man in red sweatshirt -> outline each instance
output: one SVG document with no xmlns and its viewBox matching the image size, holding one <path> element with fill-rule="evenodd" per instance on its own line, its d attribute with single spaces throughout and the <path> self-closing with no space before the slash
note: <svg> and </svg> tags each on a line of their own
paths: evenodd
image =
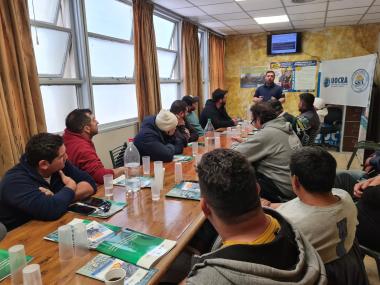
<svg viewBox="0 0 380 285">
<path fill-rule="evenodd" d="M 98 133 L 98 122 L 90 109 L 76 109 L 70 112 L 66 118 L 66 128 L 63 137 L 68 159 L 76 166 L 80 169 L 89 173 L 98 184 L 103 184 L 103 176 L 106 174 L 113 174 L 115 178 L 123 174 L 125 169 L 122 167 L 114 169 L 106 169 L 98 156 L 94 145 L 91 138 Z"/>
</svg>

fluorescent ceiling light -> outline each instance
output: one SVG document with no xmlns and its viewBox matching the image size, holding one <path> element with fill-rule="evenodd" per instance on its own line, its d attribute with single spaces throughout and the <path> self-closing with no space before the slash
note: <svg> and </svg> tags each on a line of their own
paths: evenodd
<svg viewBox="0 0 380 285">
<path fill-rule="evenodd" d="M 277 16 L 261 17 L 255 17 L 254 20 L 259 24 L 269 24 L 276 23 L 289 22 L 289 19 L 287 15 L 279 15 L 281 16 Z"/>
</svg>

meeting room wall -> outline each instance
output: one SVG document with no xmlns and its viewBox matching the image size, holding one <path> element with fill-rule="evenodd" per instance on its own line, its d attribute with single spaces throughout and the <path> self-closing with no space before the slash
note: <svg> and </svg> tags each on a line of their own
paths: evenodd
<svg viewBox="0 0 380 285">
<path fill-rule="evenodd" d="M 367 25 L 347 26 L 340 26 L 317 29 L 303 32 L 302 39 L 303 50 L 301 54 L 277 56 L 268 56 L 266 52 L 267 44 L 267 40 L 266 33 L 248 35 L 228 36 L 226 40 L 225 67 L 225 88 L 229 90 L 229 96 L 227 104 L 227 110 L 233 116 L 245 117 L 247 113 L 247 106 L 252 105 L 252 93 L 256 90 L 253 88 L 240 88 L 240 71 L 241 67 L 257 66 L 268 66 L 272 62 L 307 60 L 315 60 L 319 61 L 360 56 L 378 52 L 380 48 L 380 24 L 365 24 Z M 286 93 L 286 102 L 284 107 L 289 113 L 298 114 L 298 93 Z M 378 59 L 376 69 L 375 82 L 380 82 L 380 66 Z"/>
<path fill-rule="evenodd" d="M 125 142 L 127 142 L 129 137 L 134 137 L 137 132 L 136 125 L 132 125 L 130 126 L 124 127 L 116 129 L 108 130 L 103 130 L 97 135 L 93 139 L 98 155 L 101 160 L 106 168 L 112 168 L 112 165 L 109 153 L 109 150 L 121 145 Z"/>
</svg>

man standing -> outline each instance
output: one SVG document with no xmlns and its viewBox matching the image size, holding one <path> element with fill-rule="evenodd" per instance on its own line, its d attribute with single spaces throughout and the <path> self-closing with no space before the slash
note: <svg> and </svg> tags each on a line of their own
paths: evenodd
<svg viewBox="0 0 380 285">
<path fill-rule="evenodd" d="M 220 285 L 229 284 L 292 284 L 299 283 L 313 285 L 326 283 L 325 271 L 321 260 L 315 250 L 301 234 L 278 213 L 269 209 L 263 210 L 260 204 L 259 193 L 260 189 L 256 181 L 254 170 L 248 161 L 236 151 L 224 149 L 217 149 L 203 155 L 200 163 L 197 167 L 200 185 L 201 197 L 200 205 L 204 214 L 219 234 L 222 246 L 212 252 L 193 257 L 193 267 L 183 284 L 216 284 Z"/>
<path fill-rule="evenodd" d="M 187 104 L 188 108 L 188 113 L 186 116 L 186 120 L 197 132 L 199 136 L 203 136 L 204 135 L 204 131 L 199 122 L 199 120 L 197 116 L 195 110 L 197 109 L 197 105 L 199 100 L 198 96 L 194 97 L 190 95 L 186 95 L 181 99 Z"/>
<path fill-rule="evenodd" d="M 174 136 L 178 124 L 178 120 L 176 116 L 169 111 L 163 109 L 155 116 L 145 117 L 139 132 L 134 139 L 134 143 L 138 150 L 141 156 L 150 156 L 152 161 L 159 161 L 168 162 L 172 161 L 175 154 L 180 154 L 183 152 L 183 148 L 187 145 L 187 141 L 182 138 Z"/>
<path fill-rule="evenodd" d="M 76 166 L 80 169 L 90 174 L 98 184 L 103 184 L 103 176 L 107 174 L 112 174 L 116 178 L 124 173 L 124 168 L 122 167 L 114 169 L 106 169 L 97 154 L 92 139 L 98 132 L 98 122 L 95 117 L 89 109 L 76 109 L 70 112 L 66 118 L 66 128 L 63 135 L 64 143 L 67 149 L 68 159 Z"/>
<path fill-rule="evenodd" d="M 227 100 L 227 93 L 228 91 L 217 88 L 212 94 L 212 99 L 208 99 L 200 117 L 200 124 L 204 129 L 209 119 L 211 119 L 212 124 L 215 129 L 230 127 L 236 125 L 236 121 L 232 119 L 227 113 L 225 107 Z"/>
<path fill-rule="evenodd" d="M 96 185 L 93 179 L 85 172 L 78 169 L 67 160 L 66 150 L 61 136 L 47 133 L 41 133 L 32 137 L 26 145 L 25 153 L 21 157 L 19 163 L 11 169 L 7 171 L 0 184 L 0 221 L 6 226 L 9 231 L 23 224 L 32 219 L 43 220 L 55 220 L 62 216 L 67 210 L 68 206 L 73 202 L 88 197 L 96 192 Z"/>
<path fill-rule="evenodd" d="M 184 101 L 180 100 L 175 100 L 172 104 L 170 109 L 170 113 L 171 112 L 177 116 L 178 122 L 177 129 L 175 135 L 181 137 L 187 141 L 188 142 L 193 142 L 198 140 L 199 136 L 196 130 L 187 122 L 186 117 L 188 107 L 186 103 Z"/>
<path fill-rule="evenodd" d="M 272 99 L 274 99 L 278 100 L 282 103 L 284 103 L 285 99 L 282 88 L 274 83 L 275 75 L 274 71 L 270 70 L 266 72 L 264 85 L 261 86 L 256 89 L 253 100 L 256 103 L 262 102 L 266 102 Z"/>
</svg>

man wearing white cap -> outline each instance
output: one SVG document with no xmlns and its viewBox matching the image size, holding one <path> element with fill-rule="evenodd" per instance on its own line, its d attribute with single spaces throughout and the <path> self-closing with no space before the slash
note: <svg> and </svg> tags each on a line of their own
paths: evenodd
<svg viewBox="0 0 380 285">
<path fill-rule="evenodd" d="M 155 116 L 149 116 L 144 119 L 140 130 L 134 140 L 134 144 L 138 149 L 141 156 L 150 156 L 152 161 L 161 161 L 168 162 L 172 161 L 175 154 L 182 154 L 184 146 L 186 146 L 187 142 L 178 137 L 174 136 L 178 122 L 177 117 L 169 111 L 163 109 Z"/>
</svg>

